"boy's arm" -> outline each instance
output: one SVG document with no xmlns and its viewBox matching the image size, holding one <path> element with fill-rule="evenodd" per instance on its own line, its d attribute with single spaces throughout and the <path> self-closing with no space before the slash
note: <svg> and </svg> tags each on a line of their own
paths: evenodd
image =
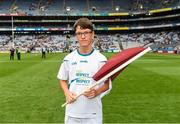
<svg viewBox="0 0 180 124">
<path fill-rule="evenodd" d="M 75 100 L 76 95 L 73 93 L 69 91 L 67 81 L 65 80 L 60 80 L 60 86 L 63 91 L 66 98 L 66 101 L 69 103 L 71 103 L 75 101 L 76 99 Z"/>
</svg>

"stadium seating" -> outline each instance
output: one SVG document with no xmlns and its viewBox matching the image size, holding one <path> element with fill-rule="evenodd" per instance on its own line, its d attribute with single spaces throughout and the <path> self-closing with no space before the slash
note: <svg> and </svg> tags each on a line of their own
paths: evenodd
<svg viewBox="0 0 180 124">
<path fill-rule="evenodd" d="M 16 46 L 21 46 L 26 52 L 28 48 L 31 51 L 39 51 L 42 45 L 44 45 L 51 49 L 55 52 L 62 51 L 64 45 L 66 41 L 66 34 L 71 34 L 71 41 L 75 42 L 76 40 L 73 34 L 72 27 L 76 19 L 87 14 L 93 14 L 88 17 L 93 21 L 98 38 L 101 44 L 104 51 L 108 51 L 109 49 L 119 51 L 120 50 L 118 42 L 121 41 L 124 48 L 128 48 L 134 46 L 139 46 L 151 40 L 155 41 L 157 50 L 172 51 L 179 44 L 180 40 L 179 31 L 174 32 L 168 31 L 160 30 L 165 28 L 171 29 L 180 27 L 179 18 L 179 11 L 177 7 L 180 3 L 180 0 L 159 0 L 161 1 L 151 0 L 146 1 L 144 0 L 128 0 L 124 1 L 116 0 L 66 0 L 62 1 L 58 0 L 33 0 L 29 1 L 19 0 L 12 0 L 6 1 L 0 1 L 1 14 L 4 16 L 1 16 L 0 30 L 2 33 L 0 37 L 0 49 L 3 51 L 8 50 L 12 42 L 12 38 L 10 38 L 13 30 L 14 30 L 15 36 L 13 40 Z M 167 7 L 176 7 L 168 9 L 167 14 L 165 9 L 162 14 L 157 11 L 150 11 L 153 9 L 165 8 Z M 147 29 L 151 30 L 158 29 L 161 31 L 152 33 L 148 33 L 148 31 L 144 33 L 138 33 L 139 29 L 142 32 Z M 148 9 L 150 13 L 155 15 L 147 15 L 147 13 L 139 14 L 135 16 L 130 11 L 136 12 L 137 11 L 143 12 L 147 12 Z M 12 16 L 8 13 L 25 13 L 25 16 L 17 16 L 19 15 Z M 122 15 L 121 17 L 121 12 L 129 12 L 126 16 Z M 116 34 L 121 36 L 117 38 Z M 41 35 L 37 37 L 35 34 Z M 29 36 L 25 34 L 28 32 Z M 77 45 L 74 43 L 73 47 Z M 57 34 L 52 34 L 55 32 Z M 72 14 L 76 16 L 70 15 Z M 14 21 L 12 25 L 12 21 Z M 171 13 L 176 12 L 173 14 Z"/>
<path fill-rule="evenodd" d="M 1 6 L 0 4 L 1 12 L 2 13 L 10 13 L 10 9 L 13 2 L 13 0 L 10 0 L 6 1 L 8 0 L 4 0 L 2 1 L 1 2 Z"/>
<path fill-rule="evenodd" d="M 120 49 L 118 41 L 122 42 L 123 47 L 124 49 L 129 48 L 136 46 L 142 46 L 147 42 L 151 40 L 155 42 L 156 48 L 155 46 L 154 51 L 160 51 L 165 52 L 172 51 L 177 47 L 175 46 L 180 45 L 180 33 L 179 31 L 177 32 L 169 32 L 149 33 L 136 33 L 126 34 L 106 35 L 98 35 L 97 37 L 98 43 L 99 41 L 103 50 L 103 51 L 112 52 L 118 52 Z M 29 50 L 32 52 L 40 52 L 42 46 L 46 46 L 48 48 L 52 50 L 52 52 L 58 52 L 63 51 L 64 44 L 67 40 L 66 39 L 66 35 L 16 35 L 15 39 L 14 40 L 15 46 L 21 47 L 23 51 L 27 51 Z M 0 40 L 0 51 L 7 51 L 10 47 L 12 40 L 9 35 L 1 35 Z M 74 36 L 71 36 L 70 40 L 71 42 L 72 47 L 78 46 L 75 42 L 76 40 Z M 95 47 L 98 49 L 97 45 Z M 119 35 L 119 37 L 116 36 Z"/>
<path fill-rule="evenodd" d="M 43 0 L 33 0 L 29 1 L 19 0 L 11 0 L 5 1 L 6 0 L 2 1 L 0 6 L 1 8 L 1 13 L 17 13 L 15 12 L 21 13 L 25 13 L 31 15 L 55 15 L 67 13 L 67 7 L 69 7 L 69 13 L 85 13 L 89 12 L 90 13 L 94 12 L 99 13 L 118 12 L 141 11 L 164 8 L 169 7 L 174 7 L 179 5 L 180 4 L 179 0 L 159 0 L 161 1 L 153 0 L 125 0 L 127 1 L 114 0 L 66 0 L 62 1 L 58 0 L 47 0 L 49 1 Z"/>
</svg>

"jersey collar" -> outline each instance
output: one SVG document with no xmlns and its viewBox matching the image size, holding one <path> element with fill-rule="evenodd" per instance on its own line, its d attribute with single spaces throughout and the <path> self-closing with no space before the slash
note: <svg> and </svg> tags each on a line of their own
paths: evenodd
<svg viewBox="0 0 180 124">
<path fill-rule="evenodd" d="M 92 49 L 90 53 L 84 54 L 80 53 L 78 49 L 77 50 L 78 54 L 82 56 L 87 56 L 91 55 L 94 51 L 94 49 Z"/>
</svg>

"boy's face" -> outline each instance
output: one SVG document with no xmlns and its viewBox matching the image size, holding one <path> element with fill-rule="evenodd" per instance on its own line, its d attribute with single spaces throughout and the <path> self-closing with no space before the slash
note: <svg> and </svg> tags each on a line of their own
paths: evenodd
<svg viewBox="0 0 180 124">
<path fill-rule="evenodd" d="M 81 29 L 81 27 L 79 26 L 77 26 L 76 30 L 75 34 L 76 32 L 76 37 L 78 41 L 80 46 L 83 47 L 87 47 L 91 45 L 92 45 L 94 36 L 94 31 L 92 31 L 89 29 Z"/>
</svg>

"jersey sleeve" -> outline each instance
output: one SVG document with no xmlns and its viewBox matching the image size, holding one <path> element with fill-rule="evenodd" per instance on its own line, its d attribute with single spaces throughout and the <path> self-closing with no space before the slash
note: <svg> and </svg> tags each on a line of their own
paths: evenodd
<svg viewBox="0 0 180 124">
<path fill-rule="evenodd" d="M 108 94 L 110 92 L 112 88 L 112 82 L 110 78 L 108 79 L 109 81 L 109 89 L 102 93 L 100 95 L 101 98 Z"/>
<path fill-rule="evenodd" d="M 110 78 L 108 79 L 109 81 L 109 89 L 102 93 L 100 95 L 101 98 L 108 94 L 111 90 L 112 88 L 112 82 Z M 100 67 L 99 70 L 107 61 L 107 60 L 104 56 L 100 62 L 99 67 Z M 101 83 L 100 86 L 101 86 L 105 83 Z"/>
<path fill-rule="evenodd" d="M 59 80 L 68 80 L 68 76 L 69 72 L 68 73 L 69 68 L 68 63 L 70 61 L 66 60 L 63 60 L 63 62 L 60 67 L 57 77 Z"/>
</svg>

